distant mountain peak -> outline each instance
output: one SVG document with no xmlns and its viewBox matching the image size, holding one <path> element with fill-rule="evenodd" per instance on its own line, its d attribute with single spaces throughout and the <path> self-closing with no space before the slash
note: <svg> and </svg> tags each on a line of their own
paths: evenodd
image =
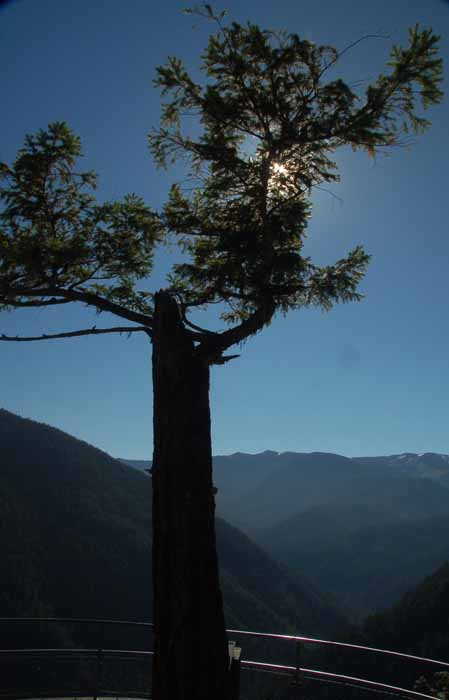
<svg viewBox="0 0 449 700">
<path fill-rule="evenodd" d="M 261 452 L 255 453 L 250 453 L 238 451 L 227 455 L 216 455 L 222 458 L 249 458 L 270 457 L 274 457 L 279 456 L 279 452 L 271 450 L 266 450 Z"/>
</svg>

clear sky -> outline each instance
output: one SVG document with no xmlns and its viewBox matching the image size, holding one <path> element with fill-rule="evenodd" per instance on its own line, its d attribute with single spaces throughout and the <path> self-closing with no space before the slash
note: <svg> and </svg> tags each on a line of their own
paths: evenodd
<svg viewBox="0 0 449 700">
<path fill-rule="evenodd" d="M 449 227 L 449 100 L 430 112 L 433 127 L 408 150 L 397 150 L 374 161 L 349 151 L 339 154 L 342 182 L 332 190 L 340 199 L 317 192 L 306 251 L 321 263 L 332 262 L 360 242 L 373 257 L 363 288 L 366 298 L 361 303 L 337 307 L 327 315 L 317 310 L 305 310 L 277 318 L 270 328 L 245 345 L 240 359 L 212 370 L 213 453 L 276 451 L 332 451 L 350 456 L 431 451 L 449 453 Z M 86 169 L 94 168 L 100 177 L 99 198 L 109 198 L 133 191 L 145 197 L 149 205 L 158 208 L 177 173 L 156 173 L 147 150 L 146 135 L 159 116 L 159 94 L 152 86 L 155 69 L 169 54 L 181 57 L 194 69 L 210 27 L 192 28 L 193 18 L 182 14 L 179 0 L 157 3 L 151 0 L 18 0 L 0 4 L 1 123 L 0 160 L 11 161 L 26 134 L 57 120 L 65 120 L 83 139 Z M 151 345 L 140 333 L 129 339 L 116 335 L 22 344 L 0 343 L 0 407 L 56 426 L 117 456 L 148 460 L 152 451 Z M 382 69 L 392 43 L 405 39 L 407 26 L 420 22 L 441 34 L 446 77 L 449 73 L 449 2 L 444 0 L 382 0 L 375 2 L 348 0 L 226 0 L 224 6 L 237 21 L 251 20 L 265 27 L 292 30 L 317 43 L 330 43 L 341 49 L 365 34 L 389 34 L 392 40 L 368 40 L 346 55 L 341 65 L 342 78 L 367 80 Z M 0 314 L 0 333 L 27 335 L 111 324 L 106 316 L 97 317 L 80 305 Z M 163 285 L 163 275 L 158 272 L 149 283 L 153 289 Z M 159 269 L 166 267 L 166 259 L 160 258 Z"/>
</svg>

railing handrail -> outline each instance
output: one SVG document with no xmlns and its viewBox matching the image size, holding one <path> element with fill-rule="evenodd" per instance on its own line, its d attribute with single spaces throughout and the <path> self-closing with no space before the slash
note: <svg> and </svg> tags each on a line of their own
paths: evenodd
<svg viewBox="0 0 449 700">
<path fill-rule="evenodd" d="M 429 695 L 415 691 L 371 680 L 318 670 L 301 667 L 301 673 L 310 675 L 337 679 L 343 682 L 348 682 L 357 683 L 361 686 L 364 685 L 381 688 L 388 690 L 393 690 L 406 695 L 411 695 L 415 697 L 425 698 L 429 700 L 436 700 L 434 696 Z M 277 664 L 269 664 L 264 662 L 250 661 L 242 660 L 241 665 L 251 667 L 270 668 L 274 670 L 285 671 L 289 671 L 288 675 L 292 675 L 296 671 L 296 667 Z"/>
<path fill-rule="evenodd" d="M 292 666 L 242 659 L 241 664 L 243 668 L 251 669 L 292 676 L 298 682 L 298 672 L 303 677 L 311 676 L 310 680 L 319 680 L 349 684 L 353 683 L 368 690 L 372 689 L 378 692 L 393 692 L 413 698 L 422 698 L 426 700 L 439 700 L 433 696 L 376 681 L 302 667 L 297 656 L 297 666 Z M 382 654 L 436 665 L 449 668 L 449 663 L 438 660 L 405 653 L 332 640 L 327 640 L 303 636 L 256 632 L 247 630 L 227 629 L 226 633 L 253 637 L 273 639 L 295 642 L 298 652 L 301 644 L 326 645 Z M 27 656 L 48 654 L 57 655 L 88 655 L 106 654 L 128 656 L 139 656 L 143 657 L 154 655 L 151 651 L 108 649 L 98 648 L 86 649 L 0 649 L 0 656 L 17 655 Z M 75 623 L 103 625 L 118 625 L 154 628 L 154 624 L 149 622 L 103 619 L 56 617 L 39 618 L 29 617 L 0 617 L 0 622 L 64 623 Z"/>
<path fill-rule="evenodd" d="M 151 651 L 145 651 L 139 650 L 96 648 L 75 648 L 71 649 L 63 648 L 48 648 L 6 649 L 0 649 L 0 655 L 12 655 L 16 654 L 25 655 L 54 654 L 69 655 L 95 655 L 100 652 L 104 654 L 122 654 L 150 656 L 155 653 Z"/>
<path fill-rule="evenodd" d="M 344 642 L 294 635 L 290 635 L 260 632 L 232 629 L 226 629 L 227 633 L 282 640 L 300 642 L 309 644 L 335 646 L 339 647 L 383 654 L 438 665 L 444 667 L 449 668 L 449 662 L 428 658 L 406 653 Z M 0 623 L 5 622 L 45 622 L 76 623 L 106 625 L 119 625 L 149 627 L 154 628 L 154 623 L 148 622 L 120 620 L 83 618 L 55 617 L 38 618 L 32 617 L 0 617 Z"/>
<path fill-rule="evenodd" d="M 141 626 L 154 627 L 154 623 L 149 622 L 135 621 L 120 620 L 106 619 L 86 618 L 56 617 L 47 617 L 43 618 L 29 617 L 0 617 L 0 623 L 5 622 L 50 622 L 73 623 L 107 624 L 120 625 Z"/>
<path fill-rule="evenodd" d="M 357 677 L 301 667 L 301 673 L 303 677 L 312 676 L 312 680 L 331 679 L 338 681 L 344 684 L 355 684 L 359 687 L 380 692 L 387 691 L 413 698 L 422 698 L 426 700 L 440 700 L 434 696 L 392 685 Z M 0 650 L 0 657 L 4 655 L 47 656 L 76 656 L 80 657 L 88 655 L 96 656 L 100 653 L 104 656 L 112 655 L 117 656 L 130 656 L 145 657 L 152 656 L 154 652 L 146 652 L 138 650 L 103 649 L 52 649 L 32 649 Z M 297 671 L 295 666 L 268 663 L 249 660 L 242 660 L 240 665 L 244 668 L 271 672 L 275 674 L 294 677 Z"/>
<path fill-rule="evenodd" d="M 249 631 L 229 629 L 227 632 L 244 635 L 269 638 L 281 639 L 312 644 L 317 644 L 334 646 L 378 653 L 424 662 L 431 663 L 449 668 L 449 663 L 447 662 L 400 652 L 371 647 L 349 643 L 330 640 L 326 640 L 301 636 L 289 635 L 279 635 L 268 633 L 261 633 Z"/>
</svg>

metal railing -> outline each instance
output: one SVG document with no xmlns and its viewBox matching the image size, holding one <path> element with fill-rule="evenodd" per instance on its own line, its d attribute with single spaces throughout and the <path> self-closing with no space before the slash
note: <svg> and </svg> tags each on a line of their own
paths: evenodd
<svg viewBox="0 0 449 700">
<path fill-rule="evenodd" d="M 104 647 L 106 629 L 122 630 L 127 628 L 144 632 L 152 630 L 153 623 L 102 619 L 74 618 L 0 618 L 0 630 L 13 623 L 15 630 L 20 625 L 40 626 L 45 625 L 93 627 L 97 629 L 98 644 L 93 648 L 32 648 L 0 649 L 0 665 L 2 681 L 0 692 L 0 699 L 57 697 L 104 697 L 151 698 L 151 663 L 152 651 L 148 649 L 113 649 Z M 284 635 L 229 629 L 228 635 L 248 640 L 249 647 L 252 641 L 273 642 L 277 645 L 277 655 L 282 654 L 278 644 L 285 643 L 291 646 L 289 652 L 294 662 L 289 664 L 263 660 L 246 659 L 244 642 L 238 641 L 243 650 L 239 668 L 244 672 L 263 673 L 287 681 L 289 688 L 297 690 L 298 698 L 305 682 L 317 682 L 372 692 L 393 695 L 411 700 L 440 700 L 437 697 L 393 684 L 337 672 L 306 667 L 302 663 L 305 647 L 325 647 L 381 656 L 403 662 L 420 663 L 420 676 L 426 668 L 449 669 L 449 662 L 421 657 L 411 654 L 354 644 L 294 635 Z"/>
<path fill-rule="evenodd" d="M 324 683 L 342 685 L 346 687 L 354 687 L 368 691 L 414 699 L 421 698 L 435 700 L 435 696 L 400 686 L 351 675 L 305 667 L 301 663 L 305 646 L 321 646 L 376 655 L 380 655 L 405 662 L 418 662 L 421 667 L 414 680 L 430 667 L 435 667 L 439 670 L 449 670 L 449 663 L 444 661 L 422 657 L 416 655 L 355 644 L 295 635 L 283 635 L 232 629 L 228 629 L 228 634 L 249 638 L 284 641 L 295 645 L 295 665 L 288 665 L 243 659 L 241 665 L 243 670 L 250 670 L 268 672 L 274 675 L 287 677 L 292 685 L 301 688 L 305 681 L 318 681 Z"/>
<path fill-rule="evenodd" d="M 0 650 L 0 664 L 1 674 L 0 695 L 2 699 L 67 697 L 74 698 L 90 697 L 96 700 L 101 697 L 151 698 L 151 662 L 152 652 L 120 650 L 81 649 L 18 649 L 18 650 Z"/>
</svg>

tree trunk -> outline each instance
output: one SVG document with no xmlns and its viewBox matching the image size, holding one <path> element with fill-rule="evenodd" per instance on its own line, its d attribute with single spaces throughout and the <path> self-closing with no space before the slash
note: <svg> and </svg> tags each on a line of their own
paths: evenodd
<svg viewBox="0 0 449 700">
<path fill-rule="evenodd" d="M 153 700 L 228 700 L 228 653 L 215 543 L 215 506 L 213 490 L 209 398 L 209 367 L 207 361 L 194 355 L 192 340 L 184 329 L 176 302 L 168 293 L 161 291 L 155 297 L 153 349 L 154 417 L 153 496 L 153 539 L 154 633 Z"/>
</svg>

